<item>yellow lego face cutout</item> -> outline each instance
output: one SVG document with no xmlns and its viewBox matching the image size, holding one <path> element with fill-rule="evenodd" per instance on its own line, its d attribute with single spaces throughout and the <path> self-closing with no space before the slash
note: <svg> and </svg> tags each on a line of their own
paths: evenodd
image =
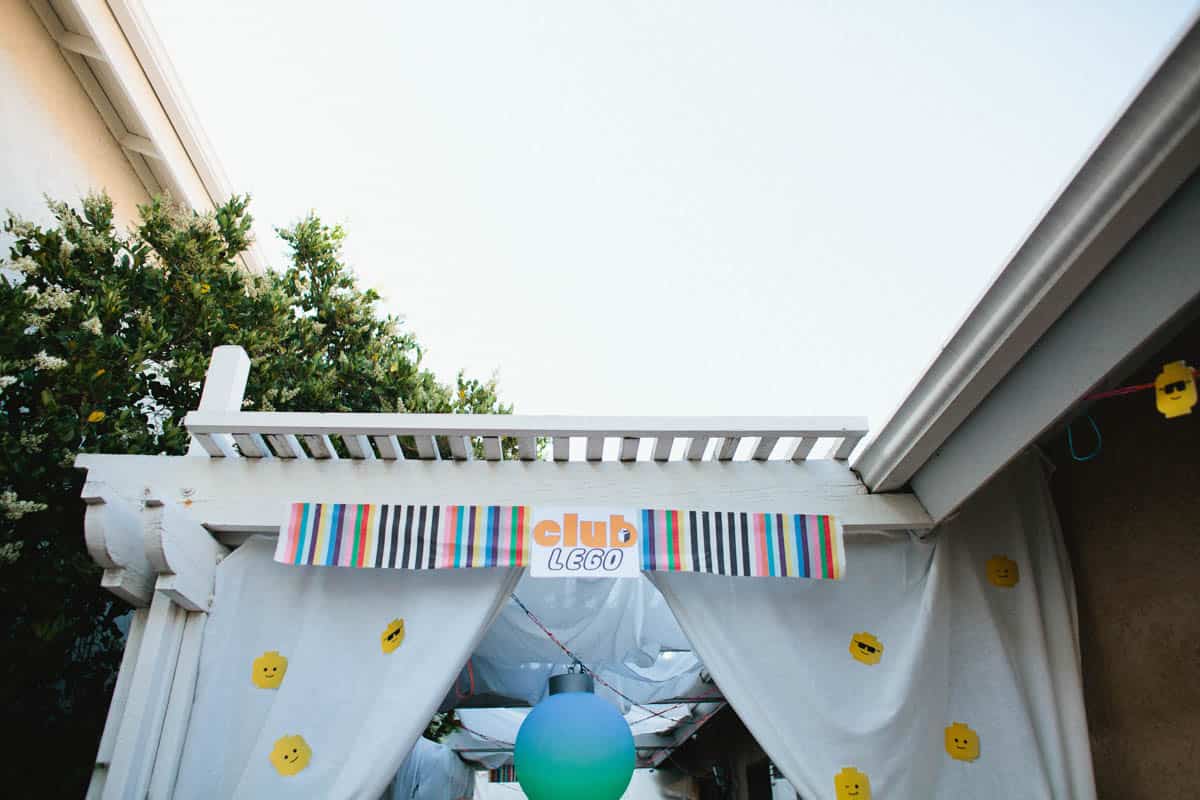
<svg viewBox="0 0 1200 800">
<path fill-rule="evenodd" d="M 995 586 L 1005 588 L 1011 588 L 1019 582 L 1019 569 L 1016 562 L 1002 555 L 995 555 L 986 562 L 986 572 L 988 581 Z"/>
<path fill-rule="evenodd" d="M 1189 414 L 1197 403 L 1197 391 L 1195 379 L 1191 368 L 1183 361 L 1166 363 L 1155 381 L 1156 406 L 1167 419 Z"/>
<path fill-rule="evenodd" d="M 269 757 L 272 764 L 282 776 L 294 776 L 306 768 L 311 760 L 312 752 L 309 746 L 301 735 L 290 735 L 282 737 L 276 741 Z"/>
<path fill-rule="evenodd" d="M 855 660 L 867 665 L 879 664 L 883 651 L 883 646 L 875 636 L 867 632 L 858 632 L 853 635 L 850 641 L 849 652 Z"/>
<path fill-rule="evenodd" d="M 252 680 L 255 686 L 266 689 L 276 689 L 280 687 L 287 669 L 287 659 L 277 651 L 267 651 L 254 660 L 252 666 Z"/>
<path fill-rule="evenodd" d="M 381 641 L 382 651 L 386 654 L 394 652 L 400 645 L 403 642 L 405 634 L 404 623 L 403 619 L 394 619 L 385 629 L 381 635 Z"/>
<path fill-rule="evenodd" d="M 958 721 L 945 729 L 945 749 L 949 756 L 957 760 L 974 761 L 980 756 L 980 741 L 977 733 L 966 725 Z"/>
<path fill-rule="evenodd" d="M 854 767 L 844 767 L 835 777 L 835 788 L 836 800 L 871 800 L 871 790 L 868 776 Z"/>
</svg>

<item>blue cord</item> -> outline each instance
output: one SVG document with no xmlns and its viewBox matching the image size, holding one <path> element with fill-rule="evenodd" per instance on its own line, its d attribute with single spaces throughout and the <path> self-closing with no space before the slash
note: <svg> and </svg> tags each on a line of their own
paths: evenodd
<svg viewBox="0 0 1200 800">
<path fill-rule="evenodd" d="M 1079 456 L 1075 449 L 1072 430 L 1070 425 L 1068 425 L 1067 432 L 1068 445 L 1070 454 L 1075 461 L 1080 462 L 1085 462 L 1093 459 L 1100 453 L 1102 446 L 1102 439 L 1101 434 L 1097 425 L 1089 413 L 1086 416 L 1095 434 L 1096 440 L 1096 444 L 1092 452 L 1085 456 Z"/>
</svg>

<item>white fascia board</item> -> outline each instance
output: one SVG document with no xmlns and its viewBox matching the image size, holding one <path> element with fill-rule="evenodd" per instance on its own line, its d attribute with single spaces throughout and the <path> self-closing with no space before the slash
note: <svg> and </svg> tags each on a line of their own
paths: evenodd
<svg viewBox="0 0 1200 800">
<path fill-rule="evenodd" d="M 1106 382 L 1114 371 L 1145 356 L 1157 333 L 1196 313 L 1200 296 L 1200 174 L 1194 174 L 1016 366 L 911 479 L 912 489 L 935 521 L 945 519 L 996 473 L 1061 420 L 1084 396 Z M 1145 414 L 1156 414 L 1151 398 L 1146 398 Z"/>
<path fill-rule="evenodd" d="M 1193 21 L 1168 56 L 1041 219 L 887 423 L 851 463 L 871 491 L 891 491 L 904 487 L 1115 257 L 1127 243 L 1200 164 L 1200 23 Z"/>
<path fill-rule="evenodd" d="M 107 92 L 120 91 L 137 116 L 137 127 L 145 132 L 155 157 L 168 175 L 167 187 L 175 199 L 198 211 L 208 211 L 231 196 L 229 183 L 175 73 L 148 15 L 139 0 L 53 0 L 57 5 L 70 7 L 87 28 L 85 40 L 90 40 L 95 52 L 90 57 L 105 62 L 120 85 L 104 87 Z M 244 265 L 252 271 L 263 272 L 266 262 L 256 244 L 244 256 Z M 147 190 L 154 194 L 157 188 L 148 186 Z M 145 149 L 132 148 L 145 155 Z"/>
</svg>

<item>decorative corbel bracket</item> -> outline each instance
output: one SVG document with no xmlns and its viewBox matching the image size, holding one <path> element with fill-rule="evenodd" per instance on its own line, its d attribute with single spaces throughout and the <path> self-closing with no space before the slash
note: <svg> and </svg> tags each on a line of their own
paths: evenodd
<svg viewBox="0 0 1200 800">
<path fill-rule="evenodd" d="M 145 500 L 144 521 L 144 551 L 151 568 L 158 574 L 155 589 L 189 611 L 208 611 L 214 589 L 216 565 L 228 552 L 228 548 L 218 543 L 206 529 L 179 509 L 165 503 L 157 497 L 149 497 Z"/>
<path fill-rule="evenodd" d="M 151 604 L 155 582 L 155 571 L 146 556 L 140 512 L 100 481 L 87 481 L 81 495 L 86 506 L 84 523 L 85 543 L 90 556 L 104 570 L 101 580 L 101 586 L 135 607 L 145 608 Z"/>
</svg>

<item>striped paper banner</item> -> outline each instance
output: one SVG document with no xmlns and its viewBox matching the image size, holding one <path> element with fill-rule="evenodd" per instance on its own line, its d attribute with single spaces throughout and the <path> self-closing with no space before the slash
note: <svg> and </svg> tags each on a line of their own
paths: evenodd
<svg viewBox="0 0 1200 800">
<path fill-rule="evenodd" d="M 294 565 L 400 569 L 430 569 L 529 566 L 533 532 L 538 516 L 533 506 L 513 506 L 293 503 L 278 539 L 274 560 Z M 841 530 L 833 516 L 783 513 L 763 513 L 660 509 L 644 509 L 626 519 L 641 522 L 636 549 L 642 570 L 710 573 L 734 576 L 841 579 L 846 565 Z"/>
<path fill-rule="evenodd" d="M 489 783 L 514 783 L 518 781 L 514 764 L 505 765 L 489 770 Z"/>
<path fill-rule="evenodd" d="M 698 572 L 736 576 L 840 579 L 844 572 L 844 548 L 840 529 L 832 515 L 822 515 L 674 510 L 642 510 L 641 515 L 641 566 L 642 570 Z"/>
<path fill-rule="evenodd" d="M 342 504 L 294 503 L 277 542 L 275 560 L 286 564 L 364 568 L 425 569 L 526 566 L 529 552 L 528 506 L 439 506 L 391 504 Z"/>
</svg>

